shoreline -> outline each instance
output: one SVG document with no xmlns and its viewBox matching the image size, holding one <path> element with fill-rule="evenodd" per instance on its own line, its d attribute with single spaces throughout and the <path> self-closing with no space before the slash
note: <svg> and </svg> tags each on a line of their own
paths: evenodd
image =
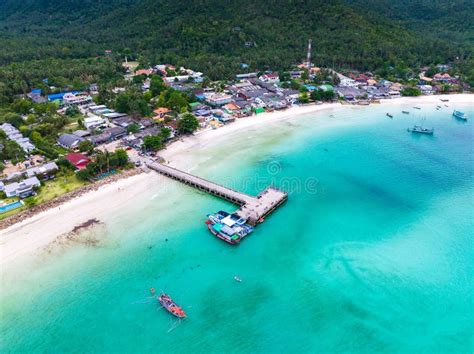
<svg viewBox="0 0 474 354">
<path fill-rule="evenodd" d="M 88 185 L 84 190 L 74 191 L 69 194 L 50 201 L 48 205 L 38 205 L 33 213 L 25 210 L 26 215 L 16 221 L 4 226 L 3 225 L 9 218 L 0 222 L 0 246 L 1 264 L 3 265 L 15 259 L 22 254 L 30 253 L 72 230 L 77 226 L 102 214 L 110 213 L 114 209 L 119 208 L 137 193 L 143 192 L 152 179 L 149 175 L 141 170 L 134 169 L 130 175 L 121 175 L 114 181 L 107 180 L 99 181 L 100 184 Z M 182 168 L 188 171 L 195 167 L 187 152 L 194 151 L 200 147 L 211 146 L 224 142 L 232 136 L 237 135 L 250 128 L 271 129 L 270 124 L 279 122 L 318 112 L 349 107 L 356 108 L 363 108 L 367 106 L 351 105 L 342 105 L 338 103 L 325 103 L 320 105 L 308 105 L 292 107 L 284 111 L 268 112 L 244 118 L 238 119 L 233 123 L 215 130 L 211 129 L 200 131 L 193 135 L 179 140 L 173 143 L 164 150 L 159 152 L 159 156 L 163 158 L 174 167 Z M 427 104 L 441 103 L 440 98 L 446 98 L 450 100 L 449 104 L 458 103 L 474 102 L 474 95 L 470 94 L 404 97 L 382 101 L 380 105 Z M 113 195 L 117 188 L 120 192 Z"/>
<path fill-rule="evenodd" d="M 267 112 L 252 116 L 238 119 L 234 122 L 224 126 L 215 130 L 211 129 L 200 131 L 191 136 L 186 137 L 177 141 L 157 154 L 174 167 L 181 168 L 190 166 L 184 166 L 190 162 L 186 157 L 184 153 L 199 145 L 200 146 L 213 145 L 234 134 L 239 134 L 243 130 L 250 128 L 258 127 L 266 124 L 275 123 L 288 120 L 294 117 L 335 109 L 346 108 L 363 109 L 369 106 L 361 105 L 341 104 L 338 102 L 334 103 L 324 103 L 319 105 L 311 104 L 299 106 L 295 106 L 282 111 Z M 474 105 L 474 94 L 450 94 L 446 95 L 439 95 L 408 97 L 404 97 L 382 100 L 380 104 L 374 104 L 380 106 L 402 105 L 411 103 L 416 104 L 432 104 L 436 103 L 445 104 L 439 99 L 449 99 L 449 104 L 454 103 L 463 103 L 471 101 Z"/>
<path fill-rule="evenodd" d="M 101 186 L 112 184 L 118 181 L 144 172 L 143 170 L 135 168 L 133 169 L 124 171 L 118 174 L 113 175 L 96 182 L 86 185 L 41 204 L 36 205 L 20 212 L 12 215 L 4 219 L 0 220 L 0 231 L 9 228 L 9 227 L 22 222 L 38 214 L 62 205 L 73 199 L 81 196 L 87 193 L 98 190 Z"/>
</svg>

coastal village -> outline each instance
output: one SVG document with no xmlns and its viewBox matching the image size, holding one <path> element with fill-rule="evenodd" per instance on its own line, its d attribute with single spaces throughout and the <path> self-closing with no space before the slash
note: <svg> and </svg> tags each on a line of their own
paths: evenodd
<svg viewBox="0 0 474 354">
<path fill-rule="evenodd" d="M 205 74 L 191 69 L 164 63 L 144 68 L 137 62 L 124 61 L 123 65 L 125 85 L 106 89 L 95 83 L 82 90 L 71 90 L 66 87 L 52 87 L 35 89 L 15 101 L 16 112 L 5 116 L 0 125 L 0 144 L 2 156 L 0 187 L 1 199 L 0 220 L 19 212 L 115 175 L 120 175 L 123 171 L 142 167 L 144 158 L 156 159 L 156 152 L 186 135 L 205 130 L 218 129 L 237 120 L 267 112 L 280 111 L 299 105 L 319 105 L 325 102 L 339 104 L 367 105 L 403 96 L 443 94 L 468 90 L 468 86 L 451 73 L 449 64 L 422 68 L 417 77 L 399 80 L 381 78 L 370 73 L 352 71 L 340 72 L 312 65 L 310 47 L 306 61 L 287 71 L 248 72 L 248 65 L 241 63 L 242 73 L 236 74 L 234 80 L 210 81 Z"/>
</svg>

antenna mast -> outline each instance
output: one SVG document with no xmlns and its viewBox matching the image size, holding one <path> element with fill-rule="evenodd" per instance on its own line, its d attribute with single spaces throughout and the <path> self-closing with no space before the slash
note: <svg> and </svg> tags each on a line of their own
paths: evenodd
<svg viewBox="0 0 474 354">
<path fill-rule="evenodd" d="M 308 41 L 307 58 L 307 69 L 310 70 L 311 66 L 311 55 L 312 41 L 310 38 Z"/>
</svg>

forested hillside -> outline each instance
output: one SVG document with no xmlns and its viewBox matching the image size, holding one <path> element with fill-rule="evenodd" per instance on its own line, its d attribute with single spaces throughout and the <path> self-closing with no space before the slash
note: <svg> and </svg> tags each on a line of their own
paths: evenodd
<svg viewBox="0 0 474 354">
<path fill-rule="evenodd" d="M 139 58 L 141 63 L 169 62 L 186 65 L 203 71 L 212 78 L 225 78 L 240 70 L 239 63 L 248 63 L 251 69 L 275 69 L 286 68 L 304 58 L 307 39 L 312 37 L 314 45 L 313 57 L 316 65 L 333 67 L 383 71 L 388 67 L 409 67 L 454 61 L 466 75 L 472 75 L 473 22 L 474 5 L 472 1 L 450 0 L 338 0 L 334 1 L 314 0 L 241 0 L 237 1 L 207 0 L 100 0 L 72 0 L 68 1 L 50 0 L 0 1 L 0 66 L 0 81 L 6 77 L 17 78 L 11 64 L 22 62 L 25 70 L 33 60 L 41 60 L 42 66 L 50 66 L 45 59 L 55 58 L 57 68 L 73 59 L 88 58 L 103 55 L 106 49 L 112 49 L 116 59 L 125 56 Z M 17 82 L 16 86 L 30 85 L 28 80 L 23 83 Z"/>
</svg>

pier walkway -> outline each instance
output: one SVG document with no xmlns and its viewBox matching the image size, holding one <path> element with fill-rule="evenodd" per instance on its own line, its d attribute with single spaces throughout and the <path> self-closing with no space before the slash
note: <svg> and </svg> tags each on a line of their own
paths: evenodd
<svg viewBox="0 0 474 354">
<path fill-rule="evenodd" d="M 235 213 L 240 217 L 246 219 L 249 224 L 254 226 L 261 221 L 283 203 L 287 200 L 288 194 L 272 187 L 268 187 L 256 197 L 245 194 L 207 180 L 166 165 L 156 162 L 147 162 L 147 166 L 151 169 L 159 173 L 176 180 L 218 197 L 222 198 L 240 206 L 240 207 Z"/>
</svg>

